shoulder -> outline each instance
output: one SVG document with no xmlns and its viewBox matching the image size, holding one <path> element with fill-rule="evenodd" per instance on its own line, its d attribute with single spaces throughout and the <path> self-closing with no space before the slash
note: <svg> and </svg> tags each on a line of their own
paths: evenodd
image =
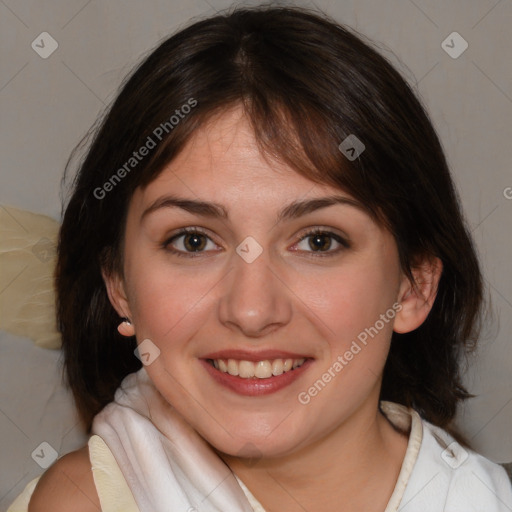
<svg viewBox="0 0 512 512">
<path fill-rule="evenodd" d="M 28 512 L 67 512 L 71 510 L 78 512 L 100 511 L 101 507 L 94 482 L 89 455 L 88 445 L 78 450 L 70 453 L 57 460 L 40 478 L 30 500 Z"/>
<path fill-rule="evenodd" d="M 463 447 L 446 431 L 423 420 L 423 437 L 419 454 L 404 497 L 411 500 L 411 506 L 430 505 L 424 510 L 433 511 L 444 510 L 450 512 L 456 510 L 485 510 L 489 512 L 512 510 L 512 486 L 504 469 L 471 449 Z M 407 507 L 403 511 L 410 511 Z"/>
</svg>

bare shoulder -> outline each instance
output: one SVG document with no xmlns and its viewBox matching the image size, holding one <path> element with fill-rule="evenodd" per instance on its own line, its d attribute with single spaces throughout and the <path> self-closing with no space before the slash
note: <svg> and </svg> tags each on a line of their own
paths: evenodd
<svg viewBox="0 0 512 512">
<path fill-rule="evenodd" d="M 66 455 L 56 461 L 40 478 L 30 500 L 28 512 L 68 512 L 72 510 L 78 512 L 101 512 L 101 507 L 94 482 L 89 455 L 88 445 Z"/>
</svg>

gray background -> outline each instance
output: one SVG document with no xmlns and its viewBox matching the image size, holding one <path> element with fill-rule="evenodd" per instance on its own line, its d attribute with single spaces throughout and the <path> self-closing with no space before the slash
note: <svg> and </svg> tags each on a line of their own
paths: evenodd
<svg viewBox="0 0 512 512">
<path fill-rule="evenodd" d="M 476 449 L 497 462 L 512 462 L 512 281 L 511 262 L 512 162 L 512 58 L 512 2 L 508 0 L 392 0 L 384 2 L 376 0 L 340 1 L 319 0 L 315 3 L 295 2 L 319 8 L 378 42 L 382 52 L 397 64 L 426 104 L 445 147 L 474 238 L 477 243 L 494 312 L 483 337 L 478 357 L 472 360 L 465 379 L 470 391 L 476 395 L 460 413 L 458 422 Z M 192 17 L 209 15 L 232 4 L 228 1 L 215 0 L 137 1 L 73 0 L 39 2 L 35 0 L 0 0 L 1 75 L 0 80 L 1 152 L 2 156 L 0 202 L 60 219 L 60 180 L 70 151 L 113 98 L 122 79 L 140 59 L 163 38 L 188 23 Z M 43 471 L 29 455 L 44 440 L 61 455 L 82 445 L 85 439 L 76 422 L 69 396 L 60 383 L 59 352 L 37 348 L 31 341 L 3 332 L 0 337 L 0 507 L 3 511 L 29 480 Z M 47 60 L 40 57 L 30 45 L 45 30 L 58 42 L 58 48 Z M 455 30 L 468 42 L 468 49 L 457 58 L 450 57 L 441 44 Z M 458 51 L 461 41 L 447 41 Z"/>
</svg>

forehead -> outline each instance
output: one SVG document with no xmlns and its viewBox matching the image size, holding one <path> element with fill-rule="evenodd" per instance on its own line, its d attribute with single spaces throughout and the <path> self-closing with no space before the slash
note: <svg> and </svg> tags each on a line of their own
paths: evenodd
<svg viewBox="0 0 512 512">
<path fill-rule="evenodd" d="M 263 154 L 258 144 L 250 122 L 241 107 L 234 107 L 212 117 L 195 131 L 180 152 L 145 189 L 136 191 L 136 199 L 146 202 L 154 199 L 165 190 L 193 196 L 205 197 L 219 201 L 237 198 L 245 200 L 271 198 L 296 198 L 297 196 L 339 194 L 341 189 L 328 185 L 314 182 L 276 158 Z"/>
</svg>

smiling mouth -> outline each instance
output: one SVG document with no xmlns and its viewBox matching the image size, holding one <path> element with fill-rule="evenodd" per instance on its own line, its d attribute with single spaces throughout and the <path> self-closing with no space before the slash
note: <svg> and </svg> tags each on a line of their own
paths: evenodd
<svg viewBox="0 0 512 512">
<path fill-rule="evenodd" d="M 244 379 L 249 379 L 253 378 L 262 379 L 266 379 L 289 372 L 303 365 L 307 358 L 298 358 L 294 359 L 290 358 L 284 359 L 278 359 L 255 361 L 228 359 L 207 359 L 207 362 L 221 372 Z"/>
</svg>

